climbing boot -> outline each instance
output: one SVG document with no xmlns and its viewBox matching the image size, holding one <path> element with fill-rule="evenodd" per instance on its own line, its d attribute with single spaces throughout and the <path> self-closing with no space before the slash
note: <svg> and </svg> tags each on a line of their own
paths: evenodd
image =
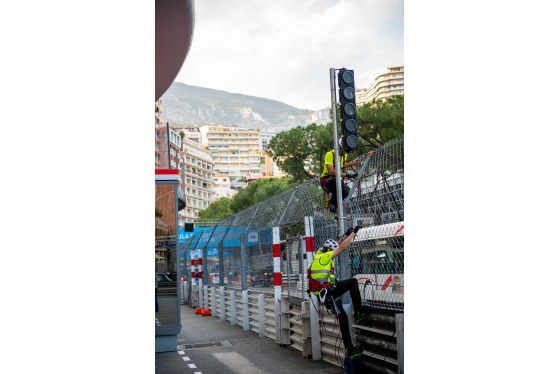
<svg viewBox="0 0 560 374">
<path fill-rule="evenodd" d="M 361 345 L 350 347 L 352 348 L 347 349 L 347 350 L 346 354 L 349 359 L 353 359 L 362 355 L 364 350 L 362 345 L 360 344 Z"/>
<path fill-rule="evenodd" d="M 369 313 L 367 313 L 361 310 L 359 310 L 355 313 L 354 320 L 355 318 L 355 323 L 359 323 L 364 320 L 369 316 Z"/>
</svg>

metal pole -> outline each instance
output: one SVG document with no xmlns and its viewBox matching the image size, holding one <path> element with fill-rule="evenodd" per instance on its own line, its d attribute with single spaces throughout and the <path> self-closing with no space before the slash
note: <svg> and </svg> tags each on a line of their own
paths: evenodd
<svg viewBox="0 0 560 374">
<path fill-rule="evenodd" d="M 296 186 L 288 202 L 288 203 L 285 208 L 277 224 L 277 226 L 280 226 L 283 219 L 287 211 L 297 190 L 299 186 Z"/>
<path fill-rule="evenodd" d="M 204 274 L 203 283 L 205 285 L 207 285 L 208 272 L 207 265 L 207 248 L 210 241 L 211 240 L 217 226 L 217 224 L 216 224 L 213 229 L 213 230 L 208 239 L 202 250 L 203 260 L 203 276 Z"/>
<path fill-rule="evenodd" d="M 242 267 L 241 271 L 242 281 L 242 293 L 243 315 L 243 327 L 244 331 L 248 331 L 249 329 L 248 300 L 247 279 L 247 269 L 246 240 L 246 234 L 243 234 L 240 239 L 241 249 L 241 257 Z"/>
<path fill-rule="evenodd" d="M 240 238 L 241 252 L 241 266 L 242 286 L 242 290 L 245 291 L 247 290 L 247 261 L 245 237 L 246 233 L 242 234 Z"/>
<path fill-rule="evenodd" d="M 335 163 L 335 171 L 337 199 L 338 227 L 338 233 L 340 238 L 344 233 L 343 213 L 342 196 L 342 191 L 341 170 L 338 139 L 338 122 L 337 99 L 336 91 L 335 72 L 336 69 L 332 68 L 330 70 L 331 98 L 331 101 L 333 117 L 333 136 Z"/>
<path fill-rule="evenodd" d="M 368 164 L 371 159 L 371 155 L 369 153 L 366 159 L 359 172 L 358 176 L 355 181 L 345 201 L 346 204 L 349 201 L 353 194 L 356 188 L 359 183 L 362 176 Z"/>
<path fill-rule="evenodd" d="M 331 67 L 330 72 L 331 96 L 331 101 L 333 117 L 333 137 L 335 161 L 335 172 L 337 196 L 338 232 L 338 238 L 342 237 L 345 231 L 344 218 L 344 209 L 342 201 L 342 190 L 341 169 L 338 139 L 338 118 L 336 89 L 335 74 L 335 69 Z M 339 256 L 337 257 L 338 267 L 338 272 L 343 280 L 349 275 L 348 267 L 348 254 L 344 252 Z M 346 292 L 342 297 L 343 304 L 349 302 L 349 296 Z"/>
<path fill-rule="evenodd" d="M 175 258 L 175 263 L 176 269 L 175 269 L 177 277 L 176 281 L 177 287 L 177 324 L 180 325 L 181 318 L 180 317 L 180 291 L 179 287 L 180 283 L 180 268 L 177 264 L 178 258 L 178 245 L 179 241 L 178 232 L 178 191 L 178 181 L 174 183 L 175 199 Z"/>
<path fill-rule="evenodd" d="M 167 160 L 168 158 L 168 169 L 171 169 L 170 160 L 171 162 L 170 147 L 170 138 L 169 123 L 167 123 L 167 141 L 168 155 Z"/>
</svg>

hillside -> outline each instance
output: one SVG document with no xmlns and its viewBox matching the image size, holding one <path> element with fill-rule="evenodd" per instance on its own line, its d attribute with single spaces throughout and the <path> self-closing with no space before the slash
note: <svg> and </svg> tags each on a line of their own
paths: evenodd
<svg viewBox="0 0 560 374">
<path fill-rule="evenodd" d="M 163 96 L 163 120 L 173 122 L 177 124 L 221 124 L 246 128 L 259 128 L 264 131 L 277 133 L 299 125 L 307 125 L 313 122 L 320 124 L 326 123 L 330 121 L 328 108 L 318 111 L 299 109 L 278 101 L 217 90 L 193 86 L 175 82 Z"/>
</svg>

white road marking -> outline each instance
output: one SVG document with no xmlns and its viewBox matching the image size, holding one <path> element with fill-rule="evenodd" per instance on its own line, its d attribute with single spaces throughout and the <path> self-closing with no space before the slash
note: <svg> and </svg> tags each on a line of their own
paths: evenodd
<svg viewBox="0 0 560 374">
<path fill-rule="evenodd" d="M 196 372 L 193 374 L 202 374 L 202 372 Z"/>
<path fill-rule="evenodd" d="M 192 364 L 188 364 L 189 367 L 192 368 L 196 368 L 196 365 Z"/>
<path fill-rule="evenodd" d="M 260 368 L 259 368 L 239 354 L 235 352 L 223 352 L 218 353 L 214 353 L 213 356 L 233 371 L 238 374 L 269 374 Z"/>
<path fill-rule="evenodd" d="M 188 357 L 183 357 L 183 360 L 186 361 L 190 361 L 190 358 Z"/>
<path fill-rule="evenodd" d="M 178 351 L 178 354 L 183 355 L 186 353 L 183 351 Z"/>
</svg>

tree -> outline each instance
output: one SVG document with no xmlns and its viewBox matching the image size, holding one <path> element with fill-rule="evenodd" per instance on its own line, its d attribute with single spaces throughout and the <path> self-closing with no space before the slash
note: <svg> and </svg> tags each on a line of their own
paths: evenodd
<svg viewBox="0 0 560 374">
<path fill-rule="evenodd" d="M 295 186 L 299 183 L 288 177 L 283 178 L 270 178 L 262 179 L 249 183 L 248 187 L 244 188 L 231 198 L 223 197 L 210 204 L 207 209 L 200 212 L 198 216 L 202 219 L 225 219 L 254 205 Z"/>
<path fill-rule="evenodd" d="M 322 159 L 325 153 L 332 149 L 332 125 L 318 125 L 313 123 L 305 127 L 299 126 L 277 134 L 269 143 L 267 150 L 280 169 L 299 182 L 312 178 L 320 174 L 322 167 Z"/>
<path fill-rule="evenodd" d="M 373 101 L 357 108 L 358 118 L 358 130 L 360 142 L 360 148 L 364 148 L 366 152 L 370 150 L 383 146 L 387 142 L 404 134 L 404 95 L 396 95 L 388 98 L 384 101 Z"/>
<path fill-rule="evenodd" d="M 199 212 L 198 218 L 203 219 L 226 219 L 234 214 L 229 207 L 231 202 L 231 198 L 227 197 L 222 197 L 210 204 L 206 209 Z"/>
<path fill-rule="evenodd" d="M 333 137 L 332 122 L 325 125 L 318 125 L 313 123 L 305 127 L 299 126 L 278 134 L 269 142 L 268 151 L 280 169 L 291 176 L 299 182 L 320 175 L 323 169 L 324 155 L 333 149 Z M 381 147 L 387 142 L 404 134 L 404 95 L 391 96 L 385 101 L 376 101 L 357 107 L 357 115 L 359 144 L 359 150 L 348 157 L 356 157 L 374 149 Z"/>
</svg>

